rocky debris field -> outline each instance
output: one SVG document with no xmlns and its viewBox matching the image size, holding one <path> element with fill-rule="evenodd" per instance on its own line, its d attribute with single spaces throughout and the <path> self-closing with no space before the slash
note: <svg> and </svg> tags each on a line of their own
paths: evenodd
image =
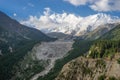
<svg viewBox="0 0 120 80">
<path fill-rule="evenodd" d="M 30 79 L 32 80 L 36 80 L 39 76 L 43 76 L 49 72 L 51 68 L 52 69 L 53 68 L 56 60 L 61 58 L 65 56 L 67 52 L 71 50 L 72 48 L 73 41 L 57 41 L 53 42 L 42 42 L 41 44 L 37 45 L 33 48 L 32 53 L 34 53 L 35 58 L 39 60 L 46 61 L 48 61 L 48 65 L 44 68 L 46 69 L 41 72 L 35 75 Z"/>
</svg>

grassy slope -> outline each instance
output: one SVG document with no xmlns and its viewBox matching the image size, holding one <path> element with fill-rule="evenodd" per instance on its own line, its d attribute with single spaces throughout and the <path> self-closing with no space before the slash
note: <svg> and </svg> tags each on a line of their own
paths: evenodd
<svg viewBox="0 0 120 80">
<path fill-rule="evenodd" d="M 101 37 L 99 38 L 102 39 L 115 40 L 120 40 L 120 24 L 118 25 L 113 29 L 107 33 L 105 34 Z"/>
</svg>

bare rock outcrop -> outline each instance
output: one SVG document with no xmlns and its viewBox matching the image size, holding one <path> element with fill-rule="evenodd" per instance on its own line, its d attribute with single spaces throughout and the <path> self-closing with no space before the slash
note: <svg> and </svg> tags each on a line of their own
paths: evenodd
<svg viewBox="0 0 120 80">
<path fill-rule="evenodd" d="M 83 57 L 80 57 L 74 60 L 73 60 L 65 65 L 64 66 L 62 70 L 59 74 L 55 80 L 104 80 L 102 79 L 107 80 L 112 80 L 110 79 L 114 80 L 112 79 L 116 80 L 120 80 L 120 73 L 119 75 L 120 69 L 120 63 L 119 65 L 118 60 L 120 57 L 120 53 L 119 53 L 111 60 L 112 59 L 103 58 L 105 59 L 100 58 L 95 59 Z"/>
</svg>

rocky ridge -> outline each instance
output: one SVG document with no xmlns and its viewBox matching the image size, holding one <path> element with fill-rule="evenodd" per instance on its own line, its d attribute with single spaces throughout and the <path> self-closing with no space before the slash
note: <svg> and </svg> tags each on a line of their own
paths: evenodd
<svg viewBox="0 0 120 80">
<path fill-rule="evenodd" d="M 73 60 L 65 65 L 62 70 L 58 76 L 55 80 L 111 80 L 111 78 L 113 79 L 114 77 L 114 80 L 119 80 L 120 78 L 119 71 L 120 73 L 120 63 L 119 65 L 118 60 L 120 57 L 120 53 L 119 53 L 113 58 L 115 59 L 110 59 L 106 58 L 102 59 L 95 59 L 83 57 L 79 57 L 79 58 Z"/>
</svg>

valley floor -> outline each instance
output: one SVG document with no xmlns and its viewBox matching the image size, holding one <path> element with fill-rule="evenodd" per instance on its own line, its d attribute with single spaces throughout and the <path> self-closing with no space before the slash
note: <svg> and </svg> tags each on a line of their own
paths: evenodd
<svg viewBox="0 0 120 80">
<path fill-rule="evenodd" d="M 47 61 L 48 63 L 49 64 L 45 67 L 45 71 L 44 69 L 43 71 L 39 73 L 34 75 L 31 79 L 32 80 L 36 80 L 39 76 L 43 76 L 49 72 L 54 66 L 56 60 L 61 58 L 65 56 L 67 52 L 71 50 L 72 48 L 73 41 L 69 41 L 59 40 L 58 41 L 52 42 L 43 42 L 40 44 L 35 46 L 32 51 L 33 51 L 32 54 L 33 52 L 35 56 L 38 60 Z"/>
</svg>

